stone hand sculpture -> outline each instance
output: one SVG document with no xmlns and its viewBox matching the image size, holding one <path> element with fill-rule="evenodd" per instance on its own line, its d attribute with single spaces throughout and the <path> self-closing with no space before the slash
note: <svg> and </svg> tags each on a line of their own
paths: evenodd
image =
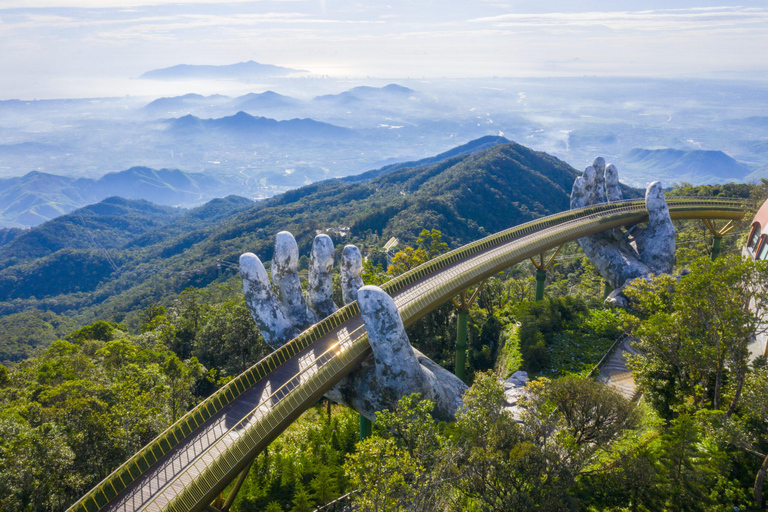
<svg viewBox="0 0 768 512">
<path fill-rule="evenodd" d="M 416 392 L 436 403 L 432 414 L 439 420 L 452 420 L 462 403 L 462 396 L 467 387 L 461 380 L 429 359 L 411 346 L 395 303 L 387 293 L 375 286 L 363 286 L 361 275 L 363 266 L 360 252 L 356 246 L 347 245 L 342 252 L 341 273 L 342 295 L 346 305 L 357 299 L 373 353 L 359 368 L 348 375 L 326 393 L 327 397 L 339 403 L 346 404 L 371 420 L 375 420 L 375 412 L 389 408 L 394 409 L 402 396 Z M 332 298 L 333 241 L 326 235 L 318 235 L 314 240 L 311 251 L 308 276 L 308 287 L 305 299 L 298 276 L 299 249 L 292 234 L 284 231 L 277 234 L 272 262 L 272 284 L 260 259 L 252 253 L 245 253 L 240 258 L 240 269 L 247 305 L 266 342 L 276 349 L 295 337 L 303 330 L 336 311 L 337 307 Z"/>
<path fill-rule="evenodd" d="M 625 231 L 619 228 L 581 238 L 578 241 L 587 256 L 600 274 L 614 289 L 608 300 L 619 305 L 626 305 L 625 299 L 621 293 L 622 287 L 633 279 L 654 274 L 671 273 L 675 263 L 675 233 L 660 181 L 654 181 L 647 187 L 645 198 L 646 206 L 649 216 L 648 227 L 631 226 Z M 573 186 L 570 203 L 572 209 L 621 200 L 622 196 L 616 167 L 611 164 L 606 167 L 605 160 L 599 156 L 590 167 L 586 168 L 582 176 L 576 179 Z"/>
</svg>

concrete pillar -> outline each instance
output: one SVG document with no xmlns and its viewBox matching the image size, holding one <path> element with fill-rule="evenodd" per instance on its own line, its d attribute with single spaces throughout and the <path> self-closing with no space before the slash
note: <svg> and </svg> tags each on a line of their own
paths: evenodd
<svg viewBox="0 0 768 512">
<path fill-rule="evenodd" d="M 372 430 L 372 423 L 369 419 L 362 415 L 359 415 L 359 432 L 361 441 L 371 436 Z"/>
<path fill-rule="evenodd" d="M 716 260 L 720 253 L 721 247 L 722 237 L 720 236 L 714 236 L 711 255 L 711 259 L 712 261 Z"/>
<path fill-rule="evenodd" d="M 537 270 L 536 275 L 536 289 L 535 300 L 539 301 L 543 300 L 544 296 L 544 292 L 546 277 L 546 270 Z"/>
<path fill-rule="evenodd" d="M 612 286 L 606 281 L 604 283 L 604 292 L 603 299 L 605 300 L 610 294 L 613 290 Z"/>
<path fill-rule="evenodd" d="M 464 382 L 465 376 L 465 368 L 467 344 L 468 311 L 463 310 L 459 310 L 457 321 L 457 335 L 456 350 L 455 375 Z"/>
</svg>

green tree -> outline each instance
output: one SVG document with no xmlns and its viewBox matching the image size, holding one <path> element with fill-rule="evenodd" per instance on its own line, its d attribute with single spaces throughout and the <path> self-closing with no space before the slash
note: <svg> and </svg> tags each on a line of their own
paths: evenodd
<svg viewBox="0 0 768 512">
<path fill-rule="evenodd" d="M 442 233 L 435 229 L 431 230 L 423 229 L 416 241 L 417 247 L 406 246 L 402 251 L 397 252 L 387 270 L 387 273 L 393 276 L 397 276 L 410 270 L 443 253 L 448 251 L 448 244 L 442 241 Z"/>
<path fill-rule="evenodd" d="M 559 460 L 558 453 L 554 446 L 538 439 L 516 422 L 505 409 L 504 391 L 500 384 L 491 373 L 478 373 L 474 385 L 464 394 L 464 407 L 457 415 L 455 436 L 461 451 L 457 463 L 458 479 L 451 485 L 459 496 L 459 507 L 477 510 L 547 510 L 575 510 L 576 504 L 566 491 L 573 477 Z"/>
<path fill-rule="evenodd" d="M 398 276 L 428 261 L 428 253 L 422 248 L 405 247 L 402 251 L 398 251 L 392 259 L 392 261 L 388 267 L 387 273 L 393 276 Z"/>
<path fill-rule="evenodd" d="M 315 476 L 309 484 L 312 489 L 315 502 L 320 505 L 326 504 L 339 496 L 339 491 L 337 481 L 333 476 L 331 468 L 323 464 L 318 470 Z"/>
<path fill-rule="evenodd" d="M 290 512 L 312 512 L 314 505 L 309 492 L 304 487 L 301 481 L 297 481 L 294 493 L 293 502 L 292 500 L 293 506 Z"/>
<path fill-rule="evenodd" d="M 420 395 L 416 393 L 400 399 L 396 411 L 382 411 L 377 414 L 376 428 L 377 434 L 358 444 L 356 453 L 350 456 L 345 465 L 346 475 L 360 492 L 355 495 L 354 502 L 361 510 L 385 510 L 424 511 L 435 510 L 445 497 L 440 491 L 445 488 L 447 473 L 451 471 L 450 465 L 446 463 L 454 452 L 450 443 L 440 432 L 430 414 L 435 404 L 429 400 L 420 400 Z"/>
<path fill-rule="evenodd" d="M 171 408 L 171 415 L 172 421 L 175 421 L 187 407 L 193 403 L 194 398 L 191 390 L 196 380 L 200 378 L 205 372 L 204 367 L 199 363 L 195 357 L 183 362 L 174 353 L 169 353 L 163 366 L 163 372 L 168 380 L 169 390 L 169 401 Z"/>
<path fill-rule="evenodd" d="M 442 233 L 436 229 L 429 230 L 423 229 L 420 233 L 416 241 L 416 243 L 420 248 L 426 252 L 427 259 L 431 259 L 448 251 L 448 244 L 442 241 Z"/>
<path fill-rule="evenodd" d="M 646 317 L 637 330 L 639 354 L 630 358 L 630 366 L 636 373 L 637 385 L 664 416 L 671 417 L 672 411 L 690 397 L 695 408 L 709 407 L 720 409 L 726 405 L 725 379 L 730 378 L 734 384 L 727 410 L 729 415 L 736 410 L 748 369 L 748 344 L 763 327 L 759 319 L 768 304 L 768 290 L 753 285 L 768 281 L 768 262 L 748 261 L 736 256 L 718 258 L 714 263 L 705 257 L 693 261 L 691 272 L 677 283 L 672 276 L 659 276 L 649 281 L 636 279 L 626 292 L 639 312 Z"/>
</svg>

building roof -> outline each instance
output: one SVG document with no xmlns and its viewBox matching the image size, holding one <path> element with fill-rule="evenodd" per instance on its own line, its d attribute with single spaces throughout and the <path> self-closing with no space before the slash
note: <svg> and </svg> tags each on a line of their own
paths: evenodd
<svg viewBox="0 0 768 512">
<path fill-rule="evenodd" d="M 760 208 L 752 222 L 753 225 L 757 221 L 760 225 L 761 231 L 766 231 L 766 226 L 768 226 L 768 200 L 766 200 Z"/>
</svg>

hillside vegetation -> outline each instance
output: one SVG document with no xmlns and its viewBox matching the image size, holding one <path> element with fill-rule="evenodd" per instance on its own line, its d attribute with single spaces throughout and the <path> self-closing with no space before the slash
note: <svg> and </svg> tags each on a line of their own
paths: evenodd
<svg viewBox="0 0 768 512">
<path fill-rule="evenodd" d="M 568 192 L 577 172 L 562 161 L 514 143 L 502 143 L 471 154 L 447 155 L 436 164 L 392 169 L 356 183 L 334 180 L 310 185 L 255 204 L 243 198 L 228 197 L 185 212 L 140 202 L 113 198 L 66 215 L 21 234 L 0 247 L 0 316 L 40 309 L 74 317 L 81 325 L 97 319 L 109 319 L 134 326 L 136 312 L 155 302 L 168 300 L 189 286 L 201 287 L 234 278 L 239 254 L 250 250 L 266 261 L 271 259 L 274 234 L 283 229 L 295 233 L 302 254 L 306 254 L 317 231 L 328 231 L 340 249 L 352 240 L 366 250 L 378 250 L 392 235 L 407 243 L 414 241 L 423 227 L 440 229 L 451 248 L 508 227 L 568 208 Z M 59 269 L 66 273 L 68 279 L 48 279 Z"/>
</svg>

